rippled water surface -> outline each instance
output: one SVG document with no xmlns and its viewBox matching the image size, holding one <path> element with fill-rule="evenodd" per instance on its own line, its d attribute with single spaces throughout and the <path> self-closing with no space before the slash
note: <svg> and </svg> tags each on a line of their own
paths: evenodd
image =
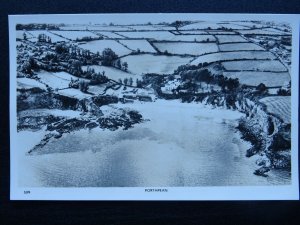
<svg viewBox="0 0 300 225">
<path fill-rule="evenodd" d="M 245 158 L 245 152 L 249 145 L 240 139 L 240 134 L 236 131 L 237 119 L 243 114 L 226 110 L 213 109 L 197 104 L 186 104 L 173 101 L 159 101 L 154 103 L 141 103 L 122 105 L 117 107 L 128 107 L 140 111 L 144 118 L 149 120 L 125 131 L 121 130 L 113 131 L 97 129 L 91 130 L 83 130 L 66 134 L 62 138 L 53 140 L 44 147 L 43 154 L 28 155 L 22 154 L 19 161 L 20 179 L 20 185 L 24 186 L 75 187 L 105 187 L 184 186 L 215 186 L 238 185 L 256 185 L 287 184 L 291 181 L 287 172 L 277 171 L 271 171 L 268 178 L 253 175 L 253 171 L 256 169 L 255 158 Z M 21 132 L 19 136 L 23 138 L 27 135 L 38 136 L 37 134 L 27 132 L 26 134 Z"/>
</svg>

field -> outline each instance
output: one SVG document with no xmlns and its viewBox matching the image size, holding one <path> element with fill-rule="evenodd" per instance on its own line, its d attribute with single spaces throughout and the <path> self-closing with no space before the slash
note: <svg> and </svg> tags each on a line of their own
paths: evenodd
<svg viewBox="0 0 300 225">
<path fill-rule="evenodd" d="M 98 53 L 100 53 L 106 48 L 110 48 L 119 56 L 127 55 L 128 54 L 132 51 L 126 48 L 122 45 L 116 41 L 112 40 L 97 40 L 95 41 L 91 41 L 80 45 L 78 46 L 84 49 L 89 50 L 94 53 L 100 52 Z"/>
<path fill-rule="evenodd" d="M 287 70 L 282 63 L 278 60 L 248 60 L 246 61 L 243 60 L 239 61 L 223 62 L 222 64 L 225 68 L 227 70 L 237 70 L 241 71 L 245 70 L 262 71 L 267 71 L 282 72 L 286 72 Z"/>
<path fill-rule="evenodd" d="M 130 30 L 130 28 L 122 26 L 108 26 L 102 25 L 104 26 L 96 25 L 91 26 L 89 25 L 73 25 L 69 26 L 64 26 L 59 28 L 62 30 L 69 30 L 67 31 L 73 30 L 84 31 L 88 30 L 105 31 L 123 31 Z"/>
<path fill-rule="evenodd" d="M 34 36 L 26 31 L 17 31 L 16 34 L 16 38 L 21 39 L 25 38 L 24 37 L 24 32 L 26 34 L 26 38 L 29 39 L 34 37 Z"/>
<path fill-rule="evenodd" d="M 230 23 L 232 24 L 239 25 L 243 27 L 250 28 L 255 28 L 253 27 L 258 28 L 262 28 L 267 26 L 262 24 L 256 23 L 245 21 L 231 21 Z"/>
<path fill-rule="evenodd" d="M 166 31 L 170 30 L 174 30 L 174 27 L 173 26 L 163 25 L 153 25 L 151 26 L 158 30 L 166 30 Z"/>
<path fill-rule="evenodd" d="M 263 48 L 255 44 L 251 43 L 229 43 L 225 44 L 219 45 L 221 51 L 234 51 L 251 50 L 264 50 Z"/>
<path fill-rule="evenodd" d="M 191 35 L 208 35 L 208 32 L 201 30 L 195 30 L 187 31 L 182 30 L 178 31 L 182 34 Z"/>
<path fill-rule="evenodd" d="M 130 32 L 118 32 L 116 33 L 124 36 L 128 38 L 135 38 L 146 39 L 164 40 L 171 40 L 175 35 L 167 31 L 149 31 L 145 31 L 139 32 L 134 31 Z"/>
<path fill-rule="evenodd" d="M 132 78 L 135 85 L 136 78 L 138 78 L 137 76 L 123 71 L 112 67 L 100 66 L 94 65 L 92 66 L 84 66 L 82 67 L 83 71 L 86 71 L 88 67 L 95 70 L 96 73 L 100 72 L 101 74 L 104 70 L 106 76 L 110 79 L 117 81 L 120 79 L 124 80 L 124 78 Z"/>
<path fill-rule="evenodd" d="M 89 31 L 51 31 L 52 33 L 65 37 L 66 39 L 75 40 L 78 38 L 79 39 L 84 38 L 82 37 L 87 37 L 98 38 L 99 36 Z"/>
<path fill-rule="evenodd" d="M 216 35 L 216 37 L 221 44 L 224 43 L 240 42 L 248 42 L 247 40 L 239 35 Z"/>
<path fill-rule="evenodd" d="M 211 41 L 216 41 L 215 37 L 211 35 L 176 35 L 171 39 L 169 40 L 172 41 L 183 41 L 196 42 L 194 41 L 200 42 L 204 42 L 208 41 L 213 42 Z"/>
<path fill-rule="evenodd" d="M 80 89 L 69 88 L 67 89 L 58 90 L 58 93 L 65 96 L 72 97 L 79 99 L 83 99 L 88 97 L 92 97 L 90 96 L 92 95 L 84 93 L 79 90 Z"/>
<path fill-rule="evenodd" d="M 179 29 L 184 30 L 202 29 L 217 29 L 221 27 L 219 24 L 211 22 L 197 22 L 199 23 L 195 23 L 184 26 Z"/>
<path fill-rule="evenodd" d="M 169 53 L 173 54 L 177 54 L 184 55 L 184 54 L 193 55 L 195 56 L 218 51 L 218 48 L 216 44 L 214 43 L 188 43 L 172 42 L 168 42 L 166 43 L 152 43 L 162 52 L 166 51 Z"/>
<path fill-rule="evenodd" d="M 244 71 L 242 72 L 223 72 L 223 75 L 229 78 L 238 78 L 240 83 L 243 84 L 251 86 L 256 86 L 260 84 L 261 83 L 265 84 L 268 87 L 275 87 L 282 86 L 282 84 L 291 79 L 289 73 L 285 72 L 280 73 L 266 72 L 248 71 Z"/>
<path fill-rule="evenodd" d="M 27 78 L 17 78 L 17 86 L 18 88 L 27 89 L 36 88 L 34 87 L 40 88 L 44 90 L 46 90 L 46 86 L 45 85 L 41 83 L 36 80 Z"/>
<path fill-rule="evenodd" d="M 261 51 L 257 52 L 253 51 L 238 51 L 234 52 L 219 52 L 200 56 L 190 63 L 193 65 L 199 65 L 197 64 L 202 63 L 206 62 L 209 63 L 226 60 L 248 59 L 275 59 L 275 56 L 269 52 L 265 51 Z"/>
<path fill-rule="evenodd" d="M 126 61 L 128 64 L 128 69 L 131 73 L 139 75 L 148 73 L 169 74 L 173 73 L 175 69 L 179 68 L 177 67 L 188 63 L 192 60 L 192 57 L 169 56 L 165 56 L 159 55 L 157 56 L 149 54 L 143 54 L 141 55 L 132 55 L 122 58 L 122 61 Z"/>
<path fill-rule="evenodd" d="M 43 83 L 54 89 L 56 88 L 60 89 L 64 88 L 68 88 L 68 86 L 71 80 L 71 78 L 74 79 L 78 79 L 78 78 L 65 72 L 54 72 L 40 71 L 37 73 L 37 77 L 40 79 L 41 83 Z"/>
<path fill-rule="evenodd" d="M 140 31 L 155 31 L 160 29 L 162 28 L 151 26 L 153 25 L 134 25 L 130 26 L 125 26 L 130 29 L 127 30 Z"/>
<path fill-rule="evenodd" d="M 36 38 L 39 38 L 37 37 L 41 34 L 44 34 L 52 39 L 51 40 L 52 43 L 65 41 L 66 43 L 67 39 L 60 37 L 47 31 L 43 30 L 36 30 L 35 31 L 31 31 L 27 32 L 29 33 Z"/>
<path fill-rule="evenodd" d="M 218 30 L 207 30 L 208 33 L 214 35 L 236 35 L 236 33 L 232 31 Z"/>
<path fill-rule="evenodd" d="M 246 27 L 242 25 L 229 23 L 218 23 L 220 26 L 228 29 L 251 29 L 248 27 Z"/>
<path fill-rule="evenodd" d="M 280 30 L 268 29 L 270 30 L 266 29 L 253 29 L 249 30 L 238 30 L 236 31 L 244 35 L 251 34 L 256 34 L 263 35 L 261 34 L 268 35 L 283 35 L 286 33 L 282 32 L 278 31 Z"/>
<path fill-rule="evenodd" d="M 124 45 L 128 47 L 129 49 L 137 51 L 139 49 L 141 52 L 156 53 L 156 50 L 150 45 L 148 41 L 144 40 L 120 40 L 119 42 Z"/>
<path fill-rule="evenodd" d="M 122 38 L 120 39 L 125 38 L 115 33 L 107 31 L 97 31 L 96 34 L 105 38 L 109 38 L 114 39 L 114 38 L 118 39 Z"/>
<path fill-rule="evenodd" d="M 291 97 L 289 96 L 274 96 L 270 97 L 266 97 L 262 99 L 259 101 L 267 106 L 267 111 L 272 114 L 277 116 L 281 119 L 286 123 L 291 123 Z"/>
</svg>

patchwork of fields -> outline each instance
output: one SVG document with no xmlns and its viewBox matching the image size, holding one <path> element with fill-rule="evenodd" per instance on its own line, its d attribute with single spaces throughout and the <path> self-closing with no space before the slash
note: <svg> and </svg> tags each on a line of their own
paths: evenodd
<svg viewBox="0 0 300 225">
<path fill-rule="evenodd" d="M 40 34 L 44 34 L 51 39 L 52 43 L 61 42 L 65 42 L 77 46 L 81 49 L 90 51 L 93 54 L 101 53 L 104 49 L 109 48 L 113 50 L 122 61 L 128 63 L 128 71 L 123 71 L 119 69 L 97 65 L 93 66 L 96 70 L 105 71 L 109 78 L 115 80 L 127 78 L 149 73 L 168 74 L 172 74 L 177 67 L 182 65 L 189 64 L 197 66 L 203 64 L 221 63 L 224 69 L 223 75 L 229 78 L 238 78 L 240 83 L 253 86 L 263 83 L 268 87 L 279 86 L 283 82 L 290 79 L 289 72 L 290 66 L 285 63 L 290 61 L 286 58 L 289 54 L 284 54 L 285 59 L 277 58 L 282 56 L 275 51 L 270 51 L 262 45 L 260 43 L 265 40 L 268 45 L 268 38 L 277 35 L 289 38 L 291 34 L 289 29 L 285 27 L 273 27 L 264 23 L 244 21 L 237 21 L 215 22 L 210 21 L 208 22 L 196 22 L 190 23 L 177 27 L 166 24 L 128 25 L 65 25 L 60 27 L 59 30 L 35 30 L 17 31 L 18 44 L 23 39 L 25 34 L 28 41 L 32 42 L 36 42 Z M 253 35 L 259 36 L 260 42 L 255 42 Z M 90 38 L 90 41 L 82 41 L 83 38 Z M 289 51 L 289 45 L 283 47 Z"/>
</svg>

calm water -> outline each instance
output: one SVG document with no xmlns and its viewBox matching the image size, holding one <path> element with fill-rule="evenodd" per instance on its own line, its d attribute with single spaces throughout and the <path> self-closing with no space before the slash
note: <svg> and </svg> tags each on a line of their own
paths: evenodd
<svg viewBox="0 0 300 225">
<path fill-rule="evenodd" d="M 286 184 L 290 182 L 288 174 L 281 171 L 272 171 L 267 178 L 255 176 L 253 172 L 256 167 L 254 158 L 245 158 L 245 151 L 250 145 L 241 140 L 239 134 L 235 128 L 237 120 L 242 114 L 226 110 L 211 109 L 197 104 L 185 104 L 172 101 L 159 101 L 154 103 L 125 105 L 118 106 L 138 109 L 148 121 L 137 125 L 127 131 L 119 130 L 114 132 L 100 129 L 84 130 L 65 135 L 60 139 L 51 141 L 44 147 L 43 154 L 29 156 L 24 154 L 20 159 L 20 170 L 23 175 L 26 170 L 26 175 L 20 177 L 20 184 L 25 186 L 74 187 L 112 187 L 186 186 L 215 186 L 238 185 L 257 185 Z"/>
</svg>

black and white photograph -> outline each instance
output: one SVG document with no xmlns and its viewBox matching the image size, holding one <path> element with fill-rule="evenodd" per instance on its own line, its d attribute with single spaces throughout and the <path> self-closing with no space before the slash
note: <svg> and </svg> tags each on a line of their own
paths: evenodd
<svg viewBox="0 0 300 225">
<path fill-rule="evenodd" d="M 82 14 L 78 15 L 28 15 L 10 16 L 10 118 L 11 140 L 11 198 L 18 199 L 215 199 L 298 199 L 298 111 L 299 41 L 299 17 L 287 16 L 263 16 L 184 14 Z"/>
</svg>

